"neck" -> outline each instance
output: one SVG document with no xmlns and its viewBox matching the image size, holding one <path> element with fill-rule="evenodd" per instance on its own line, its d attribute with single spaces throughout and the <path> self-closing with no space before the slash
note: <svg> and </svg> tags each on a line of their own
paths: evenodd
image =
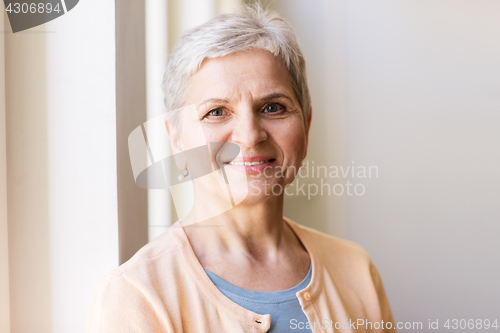
<svg viewBox="0 0 500 333">
<path fill-rule="evenodd" d="M 273 196 L 264 201 L 251 204 L 240 204 L 215 217 L 197 223 L 196 217 L 207 210 L 201 205 L 195 205 L 186 219 L 182 222 L 195 251 L 204 256 L 209 253 L 217 255 L 231 255 L 231 253 L 243 253 L 256 260 L 263 260 L 272 259 L 288 242 L 293 236 L 283 220 L 283 196 Z M 188 227 L 195 222 L 195 228 Z"/>
</svg>

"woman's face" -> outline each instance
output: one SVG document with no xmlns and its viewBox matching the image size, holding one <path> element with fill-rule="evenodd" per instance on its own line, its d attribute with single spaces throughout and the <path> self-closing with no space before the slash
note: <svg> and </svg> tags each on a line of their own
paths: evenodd
<svg viewBox="0 0 500 333">
<path fill-rule="evenodd" d="M 287 69 L 279 60 L 267 51 L 254 50 L 241 52 L 218 58 L 206 60 L 201 68 L 189 79 L 184 106 L 194 105 L 193 112 L 181 113 L 182 128 L 178 144 L 181 149 L 198 146 L 202 142 L 226 142 L 238 145 L 241 153 L 233 160 L 225 154 L 224 147 L 217 152 L 213 152 L 219 165 L 224 168 L 235 201 L 248 203 L 262 200 L 283 193 L 284 187 L 292 182 L 306 154 L 307 144 L 307 135 L 310 119 L 305 122 L 291 83 Z M 195 191 L 202 190 L 214 193 L 213 188 L 205 188 L 195 183 Z"/>
</svg>

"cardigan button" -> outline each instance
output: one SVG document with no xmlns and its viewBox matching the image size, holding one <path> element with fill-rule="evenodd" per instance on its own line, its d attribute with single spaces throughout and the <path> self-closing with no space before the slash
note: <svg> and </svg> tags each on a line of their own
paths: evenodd
<svg viewBox="0 0 500 333">
<path fill-rule="evenodd" d="M 304 297 L 306 301 L 311 301 L 312 297 L 310 293 L 309 292 L 305 292 L 307 293 L 304 293 Z"/>
</svg>

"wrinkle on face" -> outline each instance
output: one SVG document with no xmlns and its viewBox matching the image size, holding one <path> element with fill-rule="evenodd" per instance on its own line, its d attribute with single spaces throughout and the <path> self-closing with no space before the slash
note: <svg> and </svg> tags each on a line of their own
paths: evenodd
<svg viewBox="0 0 500 333">
<path fill-rule="evenodd" d="M 187 116 L 182 122 L 189 128 L 189 124 L 201 123 L 202 133 L 183 130 L 182 141 L 186 141 L 188 147 L 190 141 L 199 141 L 201 135 L 208 142 L 230 142 L 238 144 L 242 155 L 259 155 L 272 156 L 276 161 L 272 168 L 281 167 L 284 171 L 288 167 L 299 168 L 306 151 L 307 137 L 302 110 L 301 110 L 290 79 L 289 72 L 280 60 L 267 51 L 257 50 L 250 50 L 204 61 L 201 67 L 189 80 L 186 92 L 186 99 L 184 105 L 196 105 L 196 115 Z M 266 179 L 270 183 L 285 186 L 293 181 L 294 175 L 287 172 L 286 177 Z M 262 111 L 270 104 L 282 104 L 286 112 L 275 114 Z M 206 116 L 212 111 L 219 109 L 224 110 L 224 116 Z M 245 183 L 249 180 L 245 176 Z"/>
</svg>

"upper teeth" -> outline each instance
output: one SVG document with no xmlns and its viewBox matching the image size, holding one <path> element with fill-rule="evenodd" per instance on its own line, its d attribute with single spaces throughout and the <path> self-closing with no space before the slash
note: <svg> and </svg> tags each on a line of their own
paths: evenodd
<svg viewBox="0 0 500 333">
<path fill-rule="evenodd" d="M 270 161 L 268 160 L 264 161 L 250 162 L 236 162 L 234 161 L 228 163 L 231 165 L 241 165 L 250 166 L 259 165 Z"/>
</svg>

